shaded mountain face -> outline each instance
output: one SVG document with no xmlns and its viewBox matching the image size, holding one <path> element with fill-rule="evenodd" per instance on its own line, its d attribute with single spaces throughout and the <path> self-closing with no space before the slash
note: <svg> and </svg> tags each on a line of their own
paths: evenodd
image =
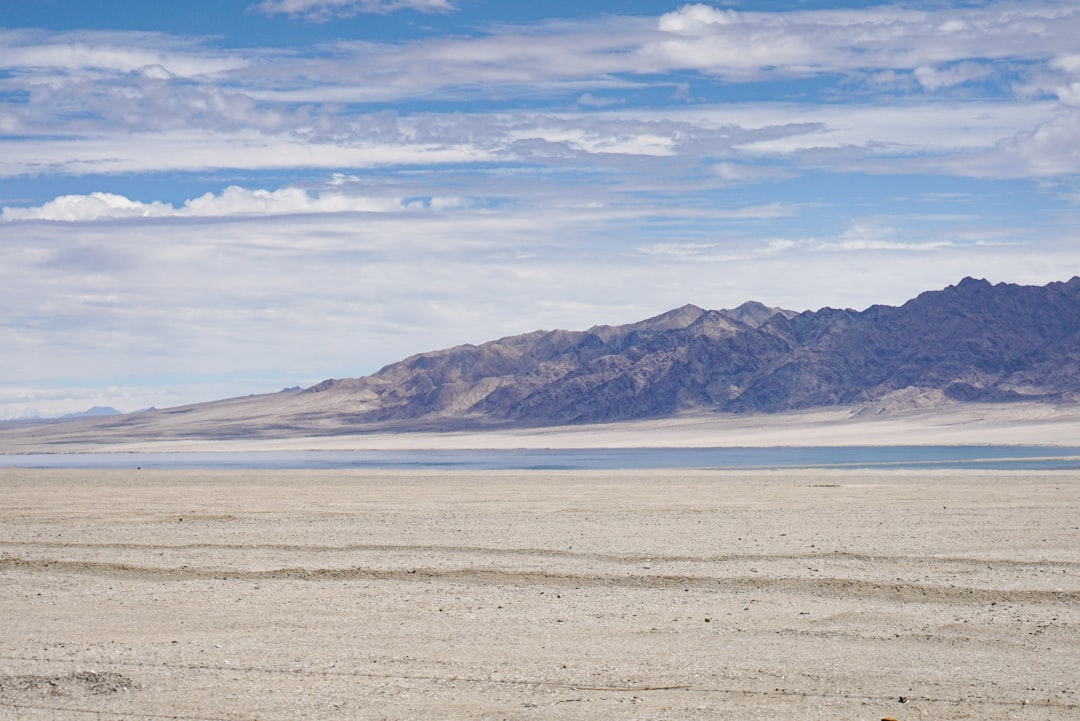
<svg viewBox="0 0 1080 721">
<path fill-rule="evenodd" d="M 934 389 L 959 402 L 1062 398 L 1080 392 L 1080 278 L 1039 287 L 998 284 L 967 278 L 955 286 L 923 294 L 899 307 L 874 306 L 864 311 L 825 309 L 797 314 L 751 302 L 732 310 L 710 311 L 688 305 L 653 318 L 624 326 L 597 326 L 585 331 L 543 331 L 413 356 L 363 378 L 325 381 L 302 392 L 321 395 L 357 424 L 428 421 L 542 425 L 654 418 L 694 409 L 741 413 L 771 412 L 872 401 L 905 389 Z"/>
</svg>

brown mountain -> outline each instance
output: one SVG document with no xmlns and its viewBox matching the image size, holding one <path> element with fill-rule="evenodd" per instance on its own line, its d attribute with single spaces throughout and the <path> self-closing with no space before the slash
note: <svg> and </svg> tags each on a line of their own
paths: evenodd
<svg viewBox="0 0 1080 721">
<path fill-rule="evenodd" d="M 967 278 L 955 286 L 923 294 L 898 307 L 878 305 L 863 311 L 830 309 L 797 313 L 750 302 L 734 309 L 714 311 L 688 305 L 631 325 L 594 327 L 583 331 L 541 331 L 411 356 L 366 377 L 328 380 L 306 389 L 24 429 L 3 442 L 45 448 L 98 437 L 132 440 L 314 437 L 380 430 L 443 430 L 554 425 L 668 417 L 691 412 L 766 413 L 833 406 L 851 407 L 854 416 L 958 402 L 1080 399 L 1080 278 L 1039 287 L 998 284 Z"/>
<path fill-rule="evenodd" d="M 695 408 L 734 413 L 765 412 L 865 403 L 908 388 L 937 390 L 958 401 L 988 401 L 1061 398 L 1080 390 L 1080 278 L 1043 287 L 1026 287 L 966 278 L 955 286 L 923 294 L 899 307 L 874 306 L 864 311 L 825 309 L 797 314 L 750 302 L 733 310 L 709 311 L 689 305 L 631 325 L 594 327 L 585 331 L 543 331 L 413 356 L 364 378 L 326 381 L 302 392 L 353 398 L 352 422 L 400 425 L 451 423 L 548 425 L 662 417 Z"/>
</svg>

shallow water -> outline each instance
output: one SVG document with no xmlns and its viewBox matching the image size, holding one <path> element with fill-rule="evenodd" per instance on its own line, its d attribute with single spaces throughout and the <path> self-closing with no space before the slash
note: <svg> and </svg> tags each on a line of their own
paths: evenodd
<svg viewBox="0 0 1080 721">
<path fill-rule="evenodd" d="M 863 447 L 686 448 L 491 450 L 410 450 L 217 452 L 40 454 L 0 454 L 0 467 L 49 468 L 264 469 L 427 469 L 494 470 L 601 470 L 686 468 L 745 469 L 798 468 L 994 469 L 1017 470 L 1080 469 L 1080 447 L 1036 446 L 877 446 Z"/>
</svg>

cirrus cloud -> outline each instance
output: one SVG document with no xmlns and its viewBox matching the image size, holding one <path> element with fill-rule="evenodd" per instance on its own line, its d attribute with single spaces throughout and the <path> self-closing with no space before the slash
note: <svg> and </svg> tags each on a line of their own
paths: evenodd
<svg viewBox="0 0 1080 721">
<path fill-rule="evenodd" d="M 794 308 L 896 302 L 971 275 L 1012 282 L 1049 282 L 1080 266 L 1073 230 L 1080 222 L 1080 5 L 1056 0 L 952 0 L 899 4 L 835 2 L 762 3 L 669 5 L 652 14 L 602 14 L 591 4 L 458 3 L 453 0 L 271 0 L 162 6 L 160 32 L 119 32 L 105 0 L 78 0 L 99 10 L 86 30 L 61 30 L 53 17 L 0 32 L 0 305 L 1 376 L 40 387 L 71 376 L 74 356 L 82 379 L 157 373 L 150 386 L 190 387 L 185 400 L 207 400 L 205 384 L 161 375 L 200 372 L 221 380 L 260 368 L 283 385 L 364 373 L 412 352 L 534 329 L 632 321 L 686 303 L 727 308 L 749 299 Z M 154 403 L 106 396 L 62 402 L 131 408 Z M 394 13 L 396 17 L 325 23 L 363 13 Z"/>
<path fill-rule="evenodd" d="M 89 71 L 122 73 L 143 72 L 162 78 L 182 77 L 187 78 L 207 77 L 238 70 L 253 61 L 241 53 L 215 50 L 198 41 L 156 32 L 69 31 L 52 33 L 41 30 L 0 30 L 0 68 L 14 74 L 17 80 L 30 83 L 55 82 L 61 77 L 48 73 L 81 74 Z"/>
<path fill-rule="evenodd" d="M 456 9 L 448 0 L 264 0 L 253 7 L 255 11 L 268 15 L 283 14 L 316 22 L 329 20 L 338 17 L 346 17 L 361 13 L 386 13 L 407 9 L 423 12 L 447 12 Z"/>
</svg>

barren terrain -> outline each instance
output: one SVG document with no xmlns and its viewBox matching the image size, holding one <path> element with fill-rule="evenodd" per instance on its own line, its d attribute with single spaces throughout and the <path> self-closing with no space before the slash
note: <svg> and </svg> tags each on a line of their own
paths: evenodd
<svg viewBox="0 0 1080 721">
<path fill-rule="evenodd" d="M 319 426 L 294 426 L 287 423 L 290 399 L 265 396 L 192 406 L 144 418 L 142 414 L 41 425 L 19 425 L 0 429 L 0 452 L 9 453 L 147 452 L 206 451 L 575 448 L 932 445 L 1041 445 L 1076 446 L 1080 441 L 1080 402 L 949 403 L 927 407 L 882 403 L 767 414 L 686 413 L 663 419 L 542 427 L 503 427 L 461 430 L 391 431 L 381 427 L 352 426 L 344 415 Z"/>
<path fill-rule="evenodd" d="M 0 719 L 190 719 L 284 721 L 298 719 L 1068 719 L 1080 716 L 1080 473 L 1038 473 L 833 471 L 659 472 L 75 471 L 0 469 Z"/>
</svg>

